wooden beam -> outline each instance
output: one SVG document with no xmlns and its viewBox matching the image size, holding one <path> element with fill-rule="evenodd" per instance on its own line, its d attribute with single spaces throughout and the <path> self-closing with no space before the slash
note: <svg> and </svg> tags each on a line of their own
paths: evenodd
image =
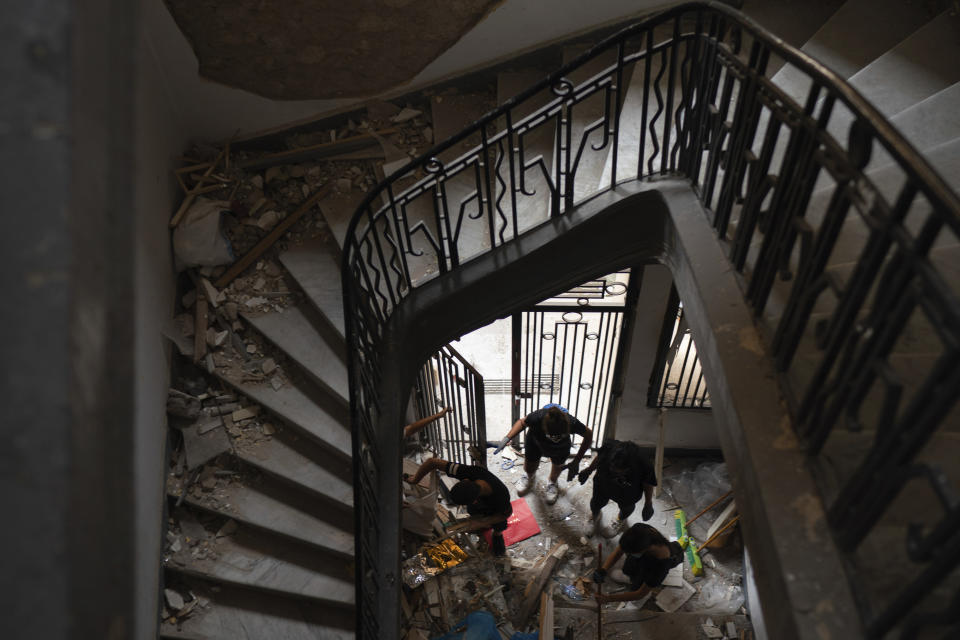
<svg viewBox="0 0 960 640">
<path fill-rule="evenodd" d="M 195 315 L 194 362 L 200 362 L 205 357 L 207 350 L 206 335 L 208 324 L 208 309 L 206 296 L 202 291 L 198 289 L 195 304 Z"/>
<path fill-rule="evenodd" d="M 226 150 L 225 147 L 218 155 L 205 172 L 193 190 L 187 193 L 185 198 L 171 220 L 169 225 L 172 229 L 177 226 L 189 208 L 193 203 L 203 185 L 223 157 Z"/>
<path fill-rule="evenodd" d="M 228 269 L 215 283 L 217 289 L 224 289 L 229 283 L 254 262 L 269 248 L 296 222 L 315 205 L 332 191 L 334 182 L 331 180 L 305 201 L 298 209 L 283 220 L 266 236 L 259 242 L 245 255 Z"/>
<path fill-rule="evenodd" d="M 540 595 L 569 546 L 565 544 L 559 544 L 546 559 L 537 577 L 531 582 L 526 591 L 524 600 L 515 619 L 514 626 L 519 630 L 524 629 L 527 621 L 540 601 Z"/>
<path fill-rule="evenodd" d="M 553 632 L 554 628 L 554 605 L 552 596 L 552 592 L 548 590 L 541 594 L 541 602 L 539 622 L 539 638 L 552 639 L 554 636 Z"/>
<path fill-rule="evenodd" d="M 347 137 L 340 140 L 280 152 L 254 158 L 238 163 L 237 167 L 248 170 L 256 170 L 278 165 L 295 163 L 320 158 L 325 158 L 355 151 L 379 144 L 376 137 L 396 133 L 398 128 L 389 128 L 374 133 L 370 133 Z"/>
</svg>

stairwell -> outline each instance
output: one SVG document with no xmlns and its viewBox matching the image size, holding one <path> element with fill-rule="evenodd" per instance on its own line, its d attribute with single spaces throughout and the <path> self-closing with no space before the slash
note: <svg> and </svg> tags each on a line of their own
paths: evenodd
<svg viewBox="0 0 960 640">
<path fill-rule="evenodd" d="M 303 292 L 305 302 L 280 313 L 244 314 L 242 320 L 287 359 L 295 373 L 283 389 L 223 377 L 223 382 L 267 411 L 286 428 L 250 451 L 237 448 L 231 453 L 239 479 L 223 488 L 217 507 L 189 495 L 176 507 L 182 489 L 176 477 L 167 482 L 172 514 L 183 534 L 212 539 L 227 518 L 239 524 L 236 534 L 220 538 L 216 557 L 196 558 L 187 548 L 167 554 L 166 581 L 186 580 L 205 605 L 180 622 L 162 621 L 161 638 L 351 638 L 358 634 L 355 624 L 379 611 L 359 608 L 355 571 L 376 556 L 358 562 L 356 500 L 352 437 L 361 427 L 351 423 L 341 246 L 349 237 L 349 206 L 320 206 L 339 245 L 323 238 L 286 249 L 279 260 Z M 668 75 L 653 56 L 630 66 L 613 93 L 593 93 L 571 108 L 532 118 L 522 135 L 490 153 L 490 164 L 517 160 L 528 179 L 515 206 L 515 231 L 505 231 L 483 216 L 484 208 L 516 197 L 496 182 L 498 173 L 477 165 L 447 184 L 446 201 L 461 205 L 444 220 L 435 215 L 436 193 L 428 188 L 408 200 L 404 211 L 412 225 L 423 223 L 423 233 L 413 232 L 408 251 L 427 250 L 431 236 L 460 247 L 456 261 L 429 254 L 411 258 L 409 280 L 413 288 L 429 284 L 468 260 L 552 221 L 551 189 L 572 175 L 551 164 L 559 146 L 577 161 L 569 200 L 582 211 L 616 205 L 616 199 L 590 198 L 616 181 L 636 177 L 638 161 L 651 159 L 643 173 L 659 172 L 652 162 L 665 131 L 663 117 L 641 132 L 631 122 L 649 122 L 659 93 L 668 93 Z M 904 135 L 955 192 L 960 185 L 960 18 L 948 9 L 932 12 L 900 0 L 850 0 L 828 4 L 813 34 L 805 22 L 790 23 L 795 7 L 758 3 L 757 14 L 784 27 L 786 39 L 844 78 Z M 863 630 L 889 607 L 894 593 L 926 569 L 904 543 L 905 528 L 922 513 L 928 531 L 937 527 L 941 507 L 933 494 L 913 477 L 904 477 L 907 488 L 884 513 L 864 543 L 851 546 L 844 560 L 861 620 L 841 606 L 809 614 L 824 627 L 796 628 L 775 625 L 775 638 L 811 638 L 840 629 L 856 629 L 865 637 L 893 637 L 905 623 L 901 617 L 881 633 Z M 855 262 L 868 245 L 873 202 L 856 203 L 865 215 L 836 218 L 835 180 L 821 174 L 810 186 L 807 220 L 814 231 L 833 223 L 841 229 L 835 246 L 823 260 L 828 282 L 814 299 L 811 320 L 797 332 L 794 364 L 777 378 L 787 402 L 794 405 L 830 372 L 823 369 L 823 331 L 855 276 Z M 885 405 L 877 388 L 848 420 L 849 428 L 821 434 L 815 418 L 800 425 L 802 438 L 822 439 L 820 450 L 800 472 L 816 481 L 821 496 L 789 522 L 767 523 L 766 527 L 817 527 L 814 538 L 826 531 L 819 519 L 873 448 L 883 412 L 904 410 Z M 950 339 L 937 330 L 936 314 L 914 311 L 888 357 L 907 400 L 932 371 L 955 387 L 956 369 L 937 368 Z M 776 341 L 779 321 L 790 308 L 791 287 L 804 278 L 799 242 L 770 283 L 770 295 L 755 318 L 760 336 Z M 756 202 L 756 219 L 749 220 L 750 198 L 734 206 L 720 247 L 729 247 L 739 237 L 746 279 L 753 275 L 766 238 L 751 225 L 768 226 L 769 201 Z M 913 461 L 938 464 L 956 487 L 960 446 L 955 405 L 930 440 L 917 448 Z M 571 84 L 531 96 L 512 116 L 511 126 L 618 62 L 609 50 L 577 67 L 567 78 Z M 876 144 L 862 171 L 885 202 L 896 202 L 904 171 Z M 929 257 L 956 302 L 960 243 L 954 228 L 938 232 Z M 497 102 L 503 104 L 555 68 L 502 68 L 496 75 Z M 786 96 L 805 106 L 810 80 L 794 66 L 772 58 L 766 72 Z M 789 585 L 789 601 L 762 602 L 766 607 L 822 607 L 823 584 Z M 784 138 L 765 143 L 759 133 L 751 148 L 759 167 L 777 167 L 790 152 Z M 945 611 L 960 581 L 955 561 L 952 572 L 928 598 L 928 606 Z M 455 134 L 471 120 L 437 117 L 443 103 L 432 102 L 437 141 Z M 826 131 L 845 145 L 854 117 L 839 106 Z M 602 118 L 617 104 L 621 105 L 616 163 L 606 138 L 609 123 Z M 556 49 L 556 67 L 576 60 L 585 49 L 581 45 Z M 466 149 L 460 143 L 436 155 L 449 171 Z M 912 210 L 906 225 L 919 236 L 928 220 L 923 209 Z M 654 44 L 675 33 L 672 21 L 649 32 Z M 777 487 L 785 493 L 762 498 L 788 503 L 802 496 Z M 739 502 L 750 502 L 749 485 L 734 482 Z M 391 620 L 382 619 L 380 637 L 396 637 Z M 570 138 L 556 135 L 564 118 L 569 118 Z M 786 166 L 778 180 L 803 179 Z M 796 443 L 792 431 L 784 430 L 781 442 Z M 808 104 L 810 114 L 822 113 L 822 103 Z M 725 254 L 713 269 L 730 269 Z M 721 113 L 718 122 L 735 120 L 735 113 Z M 757 130 L 768 130 L 765 111 Z M 742 11 L 751 16 L 753 3 L 747 0 Z M 509 123 L 501 117 L 488 133 Z M 823 537 L 815 543 L 832 547 L 834 542 Z M 707 379 L 712 391 L 725 383 Z M 724 452 L 747 465 L 751 459 Z M 711 211 L 723 207 L 704 198 Z M 519 157 L 503 149 L 523 148 Z M 883 484 L 877 474 L 866 481 Z M 682 244 L 686 229 L 676 229 Z M 469 327 L 448 327 L 451 334 Z"/>
</svg>

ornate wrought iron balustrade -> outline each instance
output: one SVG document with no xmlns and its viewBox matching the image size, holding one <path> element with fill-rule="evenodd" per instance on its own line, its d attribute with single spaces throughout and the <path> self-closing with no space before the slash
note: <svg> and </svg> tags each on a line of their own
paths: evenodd
<svg viewBox="0 0 960 640">
<path fill-rule="evenodd" d="M 412 289 L 522 235 L 529 228 L 574 206 L 574 194 L 611 189 L 624 180 L 685 177 L 698 195 L 743 284 L 782 377 L 797 430 L 812 456 L 823 456 L 832 438 L 851 433 L 861 438 L 862 453 L 840 488 L 824 491 L 836 544 L 854 560 L 862 543 L 907 484 L 929 481 L 941 506 L 915 527 L 901 529 L 919 573 L 887 602 L 863 601 L 864 625 L 870 637 L 884 637 L 926 595 L 955 572 L 960 556 L 959 508 L 948 485 L 956 479 L 932 469 L 923 455 L 938 432 L 957 426 L 950 418 L 960 391 L 960 301 L 955 280 L 947 279 L 960 237 L 960 199 L 875 109 L 836 75 L 726 6 L 710 2 L 679 5 L 621 31 L 386 179 L 366 199 L 352 220 L 344 249 L 343 276 L 349 350 L 356 478 L 358 636 L 365 638 L 388 637 L 390 622 L 375 617 L 377 599 L 396 597 L 396 585 L 383 577 L 397 571 L 376 563 L 384 532 L 397 525 L 380 521 L 379 462 L 400 454 L 395 440 L 379 441 L 374 430 L 380 411 L 378 348 L 388 319 Z M 800 94 L 790 95 L 770 80 L 780 64 L 793 68 L 808 84 Z M 603 186 L 588 185 L 582 169 L 593 154 L 603 155 Z M 575 83 L 568 78 L 601 56 L 614 62 L 586 81 Z M 446 164 L 436 158 L 472 137 L 479 145 Z M 585 124 L 578 116 L 598 106 L 602 115 Z M 415 184 L 400 191 L 398 180 L 412 177 Z"/>
</svg>

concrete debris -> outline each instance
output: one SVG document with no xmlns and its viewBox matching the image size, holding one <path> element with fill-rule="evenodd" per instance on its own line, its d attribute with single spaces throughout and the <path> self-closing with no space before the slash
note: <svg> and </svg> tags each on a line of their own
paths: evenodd
<svg viewBox="0 0 960 640">
<path fill-rule="evenodd" d="M 203 290 L 205 296 L 210 303 L 215 307 L 224 299 L 221 292 L 217 290 L 207 278 L 201 276 L 200 280 L 200 284 Z"/>
<path fill-rule="evenodd" d="M 336 181 L 337 190 L 343 193 L 349 192 L 353 186 L 352 180 L 348 178 L 341 178 Z"/>
<path fill-rule="evenodd" d="M 179 611 L 184 608 L 185 604 L 183 597 L 177 592 L 171 589 L 167 588 L 164 592 L 165 599 L 169 607 L 174 610 Z"/>
<path fill-rule="evenodd" d="M 273 262 L 267 262 L 264 266 L 263 271 L 266 276 L 271 278 L 275 278 L 280 277 L 283 273 L 283 269 L 277 264 Z"/>
<path fill-rule="evenodd" d="M 257 404 L 234 411 L 231 415 L 231 419 L 235 422 L 251 419 L 260 414 L 260 408 Z"/>
<path fill-rule="evenodd" d="M 254 188 L 258 190 L 262 190 L 264 183 L 263 177 L 260 175 L 254 175 L 250 180 L 251 184 Z"/>
<path fill-rule="evenodd" d="M 259 228 L 265 231 L 270 231 L 279 223 L 280 219 L 279 213 L 276 211 L 270 210 L 261 215 L 256 224 Z"/>
<path fill-rule="evenodd" d="M 200 415 L 201 409 L 201 404 L 198 399 L 175 389 L 170 389 L 168 394 L 166 410 L 171 415 L 182 418 L 195 419 Z"/>
<path fill-rule="evenodd" d="M 187 313 L 177 315 L 174 319 L 174 324 L 182 335 L 187 338 L 194 336 L 195 330 L 195 322 L 193 314 Z"/>
<path fill-rule="evenodd" d="M 266 279 L 262 277 L 258 277 L 255 281 L 253 285 L 254 290 L 258 291 L 262 291 L 266 285 Z"/>
<path fill-rule="evenodd" d="M 397 114 L 390 118 L 391 121 L 395 123 L 401 123 L 406 122 L 422 114 L 422 111 L 407 107 L 403 109 Z"/>
<path fill-rule="evenodd" d="M 261 427 L 262 432 L 266 435 L 272 435 L 276 433 L 276 428 L 270 423 L 263 423 Z"/>
<path fill-rule="evenodd" d="M 192 289 L 182 296 L 181 301 L 184 308 L 191 308 L 194 304 L 196 300 L 196 289 Z"/>
<path fill-rule="evenodd" d="M 732 621 L 727 621 L 725 624 L 725 634 L 727 637 L 735 640 L 737 637 L 737 631 L 736 624 Z"/>
<path fill-rule="evenodd" d="M 273 376 L 270 380 L 270 384 L 274 391 L 278 391 L 285 385 L 279 376 Z"/>
<path fill-rule="evenodd" d="M 422 134 L 425 139 L 429 143 L 433 143 L 433 131 L 431 127 L 427 127 L 422 130 Z"/>
<path fill-rule="evenodd" d="M 232 301 L 229 301 L 224 304 L 224 311 L 227 317 L 231 321 L 236 321 L 238 318 L 238 309 L 239 307 L 237 303 Z"/>
<path fill-rule="evenodd" d="M 716 639 L 723 638 L 724 635 L 719 628 L 711 624 L 705 624 L 707 623 L 701 625 L 701 629 L 702 628 L 706 637 L 712 639 Z"/>
<path fill-rule="evenodd" d="M 266 298 L 262 297 L 253 297 L 249 299 L 243 304 L 249 307 L 255 307 L 263 305 L 267 303 Z"/>
<path fill-rule="evenodd" d="M 264 374 L 268 375 L 272 373 L 277 369 L 277 365 L 273 358 L 268 357 L 263 360 L 261 364 L 261 370 Z"/>
<path fill-rule="evenodd" d="M 250 343 L 246 345 L 246 352 L 249 354 L 255 354 L 257 351 L 257 347 L 254 343 Z"/>
<path fill-rule="evenodd" d="M 226 537 L 233 535 L 238 530 L 239 526 L 237 522 L 232 519 L 228 519 L 221 528 L 217 531 L 216 536 L 217 538 Z"/>
<path fill-rule="evenodd" d="M 217 417 L 209 418 L 198 423 L 197 426 L 198 434 L 203 435 L 214 429 L 218 428 L 222 425 L 222 421 L 219 416 Z"/>
<path fill-rule="evenodd" d="M 269 184 L 275 180 L 281 178 L 285 177 L 283 168 L 279 166 L 274 166 L 266 169 L 264 176 L 264 180 L 266 184 Z"/>
</svg>

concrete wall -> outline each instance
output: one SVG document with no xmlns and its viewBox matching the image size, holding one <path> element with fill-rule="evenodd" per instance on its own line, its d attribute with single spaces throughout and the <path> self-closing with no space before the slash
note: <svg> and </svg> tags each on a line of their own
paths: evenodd
<svg viewBox="0 0 960 640">
<path fill-rule="evenodd" d="M 273 101 L 202 79 L 197 72 L 197 62 L 187 41 L 178 28 L 161 0 L 145 0 L 142 10 L 146 26 L 144 36 L 163 62 L 163 73 L 150 81 L 160 83 L 175 100 L 174 109 L 188 137 L 209 140 L 225 139 L 236 132 L 249 133 L 310 117 L 359 101 L 345 100 Z M 506 0 L 503 4 L 469 33 L 432 63 L 406 86 L 411 89 L 425 85 L 447 76 L 455 75 L 565 36 L 644 13 L 665 3 L 661 0 L 598 0 L 588 3 L 577 0 Z"/>
<path fill-rule="evenodd" d="M 166 425 L 165 401 L 170 367 L 170 350 L 161 334 L 162 326 L 173 314 L 175 277 L 172 266 L 168 220 L 180 197 L 170 171 L 186 143 L 175 108 L 175 97 L 164 80 L 163 67 L 148 37 L 139 37 L 136 54 L 137 64 L 134 195 L 136 228 L 135 287 L 135 392 L 134 447 L 136 495 L 136 632 L 130 637 L 155 638 L 156 630 L 164 494 Z M 141 2 L 140 30 L 143 36 L 147 33 L 153 1 Z"/>
<path fill-rule="evenodd" d="M 647 407 L 647 391 L 656 356 L 656 352 L 672 281 L 669 269 L 661 265 L 652 265 L 645 268 L 637 308 L 637 313 L 626 375 L 626 382 L 616 429 L 616 438 L 633 440 L 642 445 L 656 445 L 659 431 L 659 410 Z M 696 410 L 670 409 L 665 412 L 664 418 L 666 429 L 665 446 L 673 448 L 712 449 L 720 447 L 712 412 Z"/>
</svg>

